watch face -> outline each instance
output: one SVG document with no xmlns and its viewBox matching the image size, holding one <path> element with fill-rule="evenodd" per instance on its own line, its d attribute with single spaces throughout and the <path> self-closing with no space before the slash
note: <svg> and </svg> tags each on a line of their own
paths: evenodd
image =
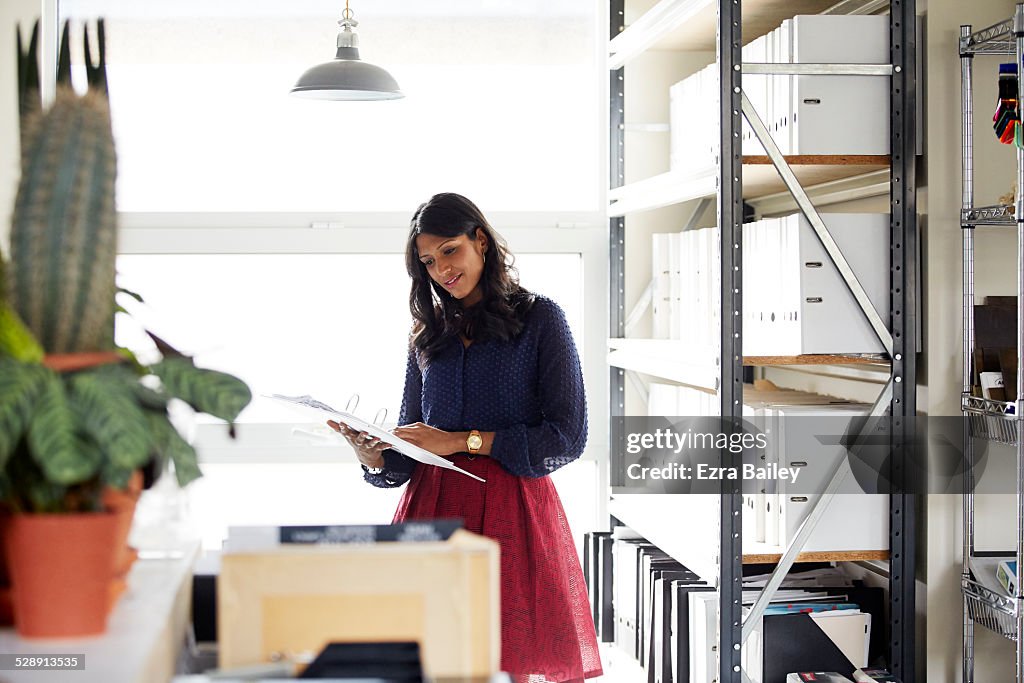
<svg viewBox="0 0 1024 683">
<path fill-rule="evenodd" d="M 467 440 L 467 444 L 470 449 L 479 449 L 482 445 L 482 439 L 479 435 L 471 434 Z"/>
</svg>

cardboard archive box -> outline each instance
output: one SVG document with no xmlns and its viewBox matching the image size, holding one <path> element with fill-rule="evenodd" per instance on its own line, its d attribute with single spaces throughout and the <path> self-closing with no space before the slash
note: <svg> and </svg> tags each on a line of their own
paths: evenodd
<svg viewBox="0 0 1024 683">
<path fill-rule="evenodd" d="M 263 550 L 224 553 L 218 585 L 218 634 L 221 669 L 268 662 L 280 656 L 292 658 L 316 654 L 329 642 L 419 641 L 425 674 L 435 678 L 488 677 L 498 672 L 500 664 L 500 612 L 499 547 L 496 541 L 459 529 L 445 542 L 401 542 L 358 545 L 285 545 Z"/>
</svg>

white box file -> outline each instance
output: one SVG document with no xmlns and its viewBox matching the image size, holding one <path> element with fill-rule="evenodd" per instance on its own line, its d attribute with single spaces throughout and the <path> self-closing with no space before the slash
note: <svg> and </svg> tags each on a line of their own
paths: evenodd
<svg viewBox="0 0 1024 683">
<path fill-rule="evenodd" d="M 783 356 L 807 354 L 850 354 L 883 353 L 882 345 L 809 223 L 801 214 L 766 220 L 744 226 L 744 315 L 745 321 L 744 354 L 748 356 Z M 821 214 L 824 222 L 883 321 L 889 320 L 889 244 L 890 216 L 883 214 Z"/>
<path fill-rule="evenodd" d="M 888 154 L 890 149 L 890 79 L 879 76 L 792 76 L 789 81 L 791 90 L 789 154 L 799 155 L 852 154 L 875 155 Z M 890 64 L 889 43 L 889 16 L 799 15 L 788 22 L 789 52 L 794 63 Z"/>
<path fill-rule="evenodd" d="M 773 76 L 752 74 L 743 74 L 743 85 L 745 93 L 756 111 L 762 119 L 767 121 L 768 111 L 768 92 Z M 742 58 L 744 63 L 763 63 L 769 61 L 767 49 L 770 34 L 759 37 L 742 48 Z M 747 155 L 762 155 L 766 153 L 759 139 L 754 134 L 745 116 L 742 119 L 742 154 Z"/>
<path fill-rule="evenodd" d="M 784 481 L 779 481 L 774 509 L 766 513 L 766 523 L 772 536 L 771 526 L 777 524 L 777 545 L 786 546 L 793 538 L 828 484 L 836 462 L 848 458 L 846 446 L 823 444 L 805 427 L 813 419 L 818 426 L 813 430 L 823 436 L 843 436 L 849 428 L 853 418 L 866 415 L 870 406 L 858 405 L 810 406 L 786 406 L 773 409 L 775 432 L 775 454 L 781 467 L 801 467 L 797 485 Z M 885 494 L 863 494 L 852 472 L 848 472 L 842 486 L 829 504 L 804 547 L 805 551 L 880 551 L 889 549 L 889 497 Z"/>
<path fill-rule="evenodd" d="M 671 249 L 670 242 L 670 234 L 652 234 L 652 262 L 653 280 L 652 303 L 652 339 L 669 339 L 671 335 L 670 311 L 671 307 L 671 282 L 672 276 L 670 260 Z"/>
<path fill-rule="evenodd" d="M 667 299 L 661 302 L 666 310 L 659 318 L 659 309 L 655 309 L 654 338 L 667 338 L 685 341 L 687 346 L 694 349 L 717 349 L 719 342 L 719 296 L 720 284 L 718 231 L 709 228 L 654 236 L 652 262 L 657 276 L 667 267 L 667 286 L 656 281 L 656 297 L 660 291 L 667 291 Z M 664 330 L 663 325 L 667 325 L 666 337 L 660 336 Z"/>
<path fill-rule="evenodd" d="M 762 395 L 752 394 L 748 399 L 745 395 L 744 402 L 757 402 L 764 413 L 759 426 L 767 436 L 768 446 L 765 453 L 765 461 L 768 466 L 786 466 L 783 445 L 783 428 L 782 418 L 786 410 L 814 410 L 819 408 L 825 411 L 846 408 L 857 405 L 842 399 L 816 394 L 794 391 L 766 392 Z M 755 497 L 755 505 L 760 508 L 759 515 L 762 519 L 763 531 L 755 540 L 774 546 L 787 543 L 788 539 L 780 525 L 781 514 L 778 481 L 768 480 Z"/>
<path fill-rule="evenodd" d="M 713 163 L 718 143 L 719 130 L 718 93 L 718 73 L 716 64 L 712 64 L 671 86 L 669 92 L 670 152 L 670 170 L 683 171 L 705 168 Z"/>
<path fill-rule="evenodd" d="M 670 275 L 669 284 L 669 327 L 670 339 L 681 339 L 680 331 L 686 321 L 683 317 L 683 295 L 689 296 L 690 292 L 683 290 L 683 278 L 694 271 L 684 265 L 684 257 L 688 252 L 684 253 L 683 246 L 683 239 L 686 233 L 671 233 L 668 235 L 669 255 L 668 259 Z"/>
<path fill-rule="evenodd" d="M 792 154 L 792 121 L 794 117 L 791 102 L 792 76 L 788 75 L 771 76 L 772 85 L 771 96 L 771 112 L 772 116 L 770 124 L 774 139 L 783 154 Z M 793 62 L 791 39 L 791 26 L 792 20 L 787 20 L 774 32 L 772 62 L 785 64 Z"/>
</svg>

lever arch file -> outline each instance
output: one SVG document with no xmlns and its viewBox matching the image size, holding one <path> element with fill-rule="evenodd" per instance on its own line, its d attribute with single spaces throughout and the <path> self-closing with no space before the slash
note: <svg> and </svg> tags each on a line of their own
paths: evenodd
<svg viewBox="0 0 1024 683">
<path fill-rule="evenodd" d="M 276 394 L 266 396 L 304 411 L 313 411 L 321 417 L 325 415 L 358 431 L 364 431 L 388 444 L 395 450 L 419 462 L 457 471 L 480 482 L 485 482 L 485 480 L 460 468 L 450 461 L 402 439 L 374 424 L 367 422 L 348 412 L 338 411 L 308 395 L 293 397 Z"/>
</svg>

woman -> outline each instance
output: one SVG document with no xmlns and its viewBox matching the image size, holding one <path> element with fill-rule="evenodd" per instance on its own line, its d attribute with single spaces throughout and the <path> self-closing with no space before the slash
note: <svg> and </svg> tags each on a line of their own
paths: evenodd
<svg viewBox="0 0 1024 683">
<path fill-rule="evenodd" d="M 579 457 L 585 445 L 587 428 L 584 390 L 579 360 L 564 313 L 553 301 L 520 288 L 505 244 L 472 202 L 456 193 L 437 194 L 414 212 L 406 252 L 406 266 L 412 281 L 410 305 L 414 323 L 397 436 L 437 454 L 486 480 L 486 485 L 452 470 L 419 464 L 369 436 L 332 422 L 331 427 L 344 433 L 357 452 L 369 484 L 390 488 L 409 482 L 394 517 L 395 523 L 413 519 L 462 518 L 467 529 L 499 541 L 501 551 L 502 669 L 520 680 L 534 682 L 581 680 L 603 673 L 584 581 L 562 505 L 548 474 Z"/>
</svg>

